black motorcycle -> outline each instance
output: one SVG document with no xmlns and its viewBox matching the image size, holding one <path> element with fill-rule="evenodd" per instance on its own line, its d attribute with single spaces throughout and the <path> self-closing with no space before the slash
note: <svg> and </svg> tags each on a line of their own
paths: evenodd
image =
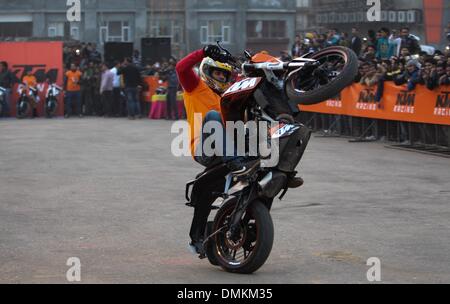
<svg viewBox="0 0 450 304">
<path fill-rule="evenodd" d="M 55 116 L 57 112 L 58 106 L 58 97 L 62 91 L 62 88 L 58 86 L 55 84 L 50 84 L 47 90 L 46 96 L 45 109 L 46 116 L 47 118 L 51 118 Z"/>
<path fill-rule="evenodd" d="M 220 163 L 207 169 L 186 186 L 187 206 L 194 207 L 195 211 L 191 231 L 191 237 L 201 227 L 204 232 L 203 243 L 205 254 L 199 258 L 208 258 L 211 264 L 221 267 L 228 272 L 248 274 L 256 271 L 265 263 L 272 249 L 274 237 L 274 227 L 270 212 L 275 198 L 280 195 L 280 200 L 289 189 L 289 180 L 296 176 L 296 169 L 301 160 L 310 139 L 311 131 L 294 118 L 298 113 L 298 106 L 319 103 L 334 97 L 353 82 L 358 69 L 358 58 L 354 52 L 345 47 L 332 47 L 285 62 L 261 53 L 253 56 L 247 51 L 244 58 L 237 58 L 221 47 L 222 53 L 220 61 L 228 63 L 240 71 L 246 78 L 234 84 L 223 94 L 221 102 L 222 114 L 226 121 L 265 122 L 275 124 L 275 128 L 262 128 L 257 132 L 269 132 L 267 146 L 278 145 L 279 160 L 276 166 L 268 167 L 262 166 L 263 157 L 253 159 L 250 169 L 244 176 L 233 176 L 225 164 Z M 217 210 L 214 221 L 208 222 L 208 217 L 211 210 Z M 223 199 L 219 207 L 213 203 Z"/>
<path fill-rule="evenodd" d="M 6 89 L 2 87 L 0 87 L 0 118 L 3 113 L 3 104 L 6 100 Z"/>
</svg>

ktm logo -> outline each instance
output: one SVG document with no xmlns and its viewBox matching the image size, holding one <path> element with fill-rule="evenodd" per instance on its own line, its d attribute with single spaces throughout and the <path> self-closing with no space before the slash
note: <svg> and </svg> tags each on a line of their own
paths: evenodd
<svg viewBox="0 0 450 304">
<path fill-rule="evenodd" d="M 414 106 L 415 102 L 415 98 L 416 94 L 412 93 L 411 95 L 408 91 L 401 91 L 397 96 L 397 100 L 396 105 L 403 106 Z"/>
<path fill-rule="evenodd" d="M 375 111 L 379 105 L 379 101 L 376 100 L 376 95 L 374 91 L 370 89 L 365 89 L 360 92 L 359 98 L 356 107 L 359 110 L 370 110 Z"/>
<path fill-rule="evenodd" d="M 407 113 L 411 114 L 415 113 L 415 99 L 416 95 L 415 93 L 411 93 L 407 91 L 401 91 L 399 94 L 398 92 L 396 104 L 394 107 L 394 112 L 399 113 Z"/>
<path fill-rule="evenodd" d="M 28 65 L 22 65 L 18 64 L 12 66 L 12 71 L 16 78 L 16 82 L 21 82 L 22 78 L 26 75 L 27 71 L 31 70 L 31 71 L 36 78 L 38 83 L 43 83 L 48 79 L 50 82 L 55 83 L 58 77 L 58 69 L 52 69 L 46 70 L 46 64 Z"/>
<path fill-rule="evenodd" d="M 450 92 L 449 92 L 444 91 L 439 94 L 437 98 L 436 103 L 434 114 L 440 116 L 450 116 Z"/>
</svg>

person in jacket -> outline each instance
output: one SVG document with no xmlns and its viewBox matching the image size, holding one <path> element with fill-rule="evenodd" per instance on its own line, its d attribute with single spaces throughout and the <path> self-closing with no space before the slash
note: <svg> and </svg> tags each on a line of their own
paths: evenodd
<svg viewBox="0 0 450 304">
<path fill-rule="evenodd" d="M 415 60 L 411 60 L 407 63 L 406 67 L 406 71 L 395 79 L 395 84 L 397 85 L 401 85 L 406 84 L 407 86 L 407 90 L 412 92 L 421 81 L 419 63 Z"/>
</svg>

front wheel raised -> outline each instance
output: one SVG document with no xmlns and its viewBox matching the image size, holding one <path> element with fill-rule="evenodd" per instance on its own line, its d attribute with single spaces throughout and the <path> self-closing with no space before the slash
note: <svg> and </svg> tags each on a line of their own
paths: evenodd
<svg viewBox="0 0 450 304">
<path fill-rule="evenodd" d="M 285 84 L 286 94 L 292 102 L 301 105 L 311 105 L 319 103 L 335 97 L 345 88 L 353 83 L 358 71 L 358 57 L 350 48 L 338 47 L 330 47 L 311 55 L 308 58 L 316 60 L 317 64 L 294 71 L 287 77 Z"/>
<path fill-rule="evenodd" d="M 216 260 L 225 271 L 233 273 L 249 274 L 253 273 L 263 266 L 269 256 L 272 249 L 274 237 L 274 228 L 272 219 L 268 209 L 261 201 L 255 201 L 249 207 L 242 218 L 241 223 L 240 235 L 239 239 L 233 238 L 227 228 L 218 234 L 214 238 Z M 230 202 L 221 208 L 217 214 L 214 223 L 214 231 L 217 231 L 224 227 L 228 226 L 233 212 L 235 208 L 235 202 Z"/>
</svg>

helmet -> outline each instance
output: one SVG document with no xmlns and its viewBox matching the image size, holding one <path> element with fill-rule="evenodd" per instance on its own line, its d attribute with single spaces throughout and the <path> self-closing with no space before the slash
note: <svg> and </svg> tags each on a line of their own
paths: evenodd
<svg viewBox="0 0 450 304">
<path fill-rule="evenodd" d="M 200 68 L 200 76 L 203 81 L 212 89 L 217 92 L 222 93 L 230 86 L 231 78 L 233 69 L 230 65 L 216 61 L 208 57 L 201 62 Z M 218 70 L 223 72 L 228 76 L 225 82 L 215 79 L 212 75 L 214 70 Z"/>
</svg>

